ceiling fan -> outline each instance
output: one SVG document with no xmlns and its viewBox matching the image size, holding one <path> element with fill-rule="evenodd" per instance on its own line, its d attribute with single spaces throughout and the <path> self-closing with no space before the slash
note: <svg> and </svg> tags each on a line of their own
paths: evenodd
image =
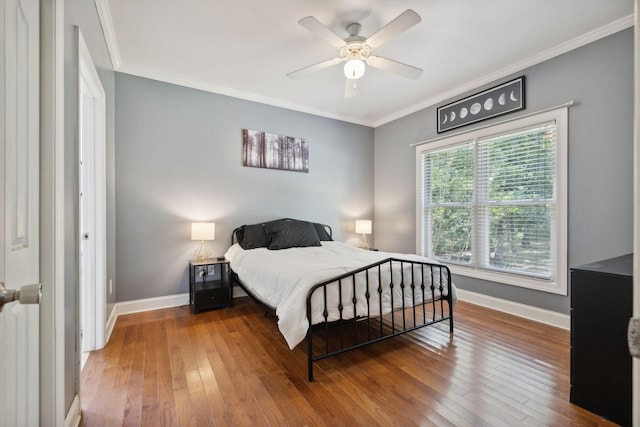
<svg viewBox="0 0 640 427">
<path fill-rule="evenodd" d="M 350 36 L 343 40 L 332 30 L 312 16 L 302 18 L 298 23 L 339 50 L 339 57 L 326 60 L 286 74 L 292 79 L 344 62 L 344 72 L 346 79 L 344 98 L 354 98 L 357 93 L 357 82 L 365 73 L 365 64 L 385 71 L 389 71 L 408 78 L 416 79 L 422 74 L 422 69 L 379 56 L 371 55 L 372 51 L 381 46 L 392 38 L 407 30 L 421 21 L 420 15 L 409 8 L 370 37 L 366 38 L 359 35 L 361 27 L 360 23 L 351 23 L 345 28 Z"/>
</svg>

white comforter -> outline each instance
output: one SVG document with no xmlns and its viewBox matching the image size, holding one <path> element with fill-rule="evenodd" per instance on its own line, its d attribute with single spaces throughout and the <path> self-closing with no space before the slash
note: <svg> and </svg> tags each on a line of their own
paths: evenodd
<svg viewBox="0 0 640 427">
<path fill-rule="evenodd" d="M 363 250 L 340 242 L 323 242 L 321 247 L 292 248 L 281 250 L 270 250 L 263 248 L 244 250 L 236 243 L 224 255 L 230 262 L 231 267 L 245 286 L 263 301 L 276 309 L 279 329 L 292 349 L 305 338 L 309 326 L 306 316 L 306 297 L 309 289 L 315 284 L 350 271 L 391 257 L 414 261 L 435 262 L 427 258 L 412 255 Z M 354 306 L 352 302 L 353 288 L 351 284 L 343 286 L 343 318 L 353 317 Z M 401 303 L 400 274 L 399 268 L 394 269 L 394 306 L 398 307 Z M 323 313 L 324 309 L 320 304 L 315 304 L 314 294 L 312 320 L 313 324 L 324 321 Z M 359 298 L 356 309 L 358 315 L 365 315 L 367 306 L 364 298 Z M 329 310 L 329 321 L 338 320 L 340 315 L 337 309 Z M 364 275 L 360 275 L 356 283 L 357 289 L 363 289 L 365 285 Z M 378 293 L 372 290 L 370 303 L 377 307 Z M 414 297 L 407 288 L 405 292 L 405 302 L 411 304 Z M 383 298 L 386 313 L 392 309 L 389 298 Z M 388 267 L 383 272 L 383 283 L 389 283 Z M 405 284 L 411 274 L 411 267 L 405 269 Z M 415 292 L 418 296 L 416 303 L 421 302 L 420 292 Z M 427 289 L 428 298 L 431 299 L 431 290 Z M 453 289 L 454 302 L 456 297 L 455 288 Z M 436 289 L 440 283 L 436 278 Z M 332 300 L 337 299 L 337 293 Z"/>
</svg>

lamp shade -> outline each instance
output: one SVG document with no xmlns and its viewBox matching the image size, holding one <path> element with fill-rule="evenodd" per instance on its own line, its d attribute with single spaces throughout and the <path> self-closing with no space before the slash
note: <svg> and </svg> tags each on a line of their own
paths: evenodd
<svg viewBox="0 0 640 427">
<path fill-rule="evenodd" d="M 365 65 L 363 61 L 358 59 L 351 59 L 346 62 L 344 66 L 344 73 L 347 79 L 359 79 L 364 75 L 365 71 Z"/>
<path fill-rule="evenodd" d="M 207 240 L 215 240 L 215 223 L 192 223 L 191 232 L 191 240 L 198 240 L 202 241 Z"/>
<path fill-rule="evenodd" d="M 361 234 L 371 234 L 372 232 L 372 221 L 370 220 L 356 220 L 355 229 L 356 233 Z"/>
</svg>

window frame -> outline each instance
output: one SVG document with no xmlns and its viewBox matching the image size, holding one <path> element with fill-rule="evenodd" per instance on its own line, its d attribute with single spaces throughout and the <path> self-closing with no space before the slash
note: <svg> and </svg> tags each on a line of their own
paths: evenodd
<svg viewBox="0 0 640 427">
<path fill-rule="evenodd" d="M 447 148 L 484 138 L 515 132 L 520 129 L 555 121 L 556 129 L 556 176 L 554 188 L 555 204 L 555 211 L 551 234 L 552 244 L 552 252 L 555 252 L 554 267 L 551 272 L 551 279 L 540 278 L 478 267 L 462 265 L 443 260 L 454 274 L 509 285 L 563 295 L 567 295 L 568 283 L 567 257 L 568 177 L 568 108 L 565 107 L 530 115 L 458 133 L 421 144 L 416 145 L 416 246 L 418 254 L 430 256 L 431 247 L 423 247 L 423 236 L 425 225 L 423 219 L 424 206 L 423 195 L 422 157 L 424 152 Z M 475 256 L 484 256 L 476 252 Z M 430 240 L 425 246 L 431 245 Z M 472 241 L 473 246 L 478 242 Z"/>
</svg>

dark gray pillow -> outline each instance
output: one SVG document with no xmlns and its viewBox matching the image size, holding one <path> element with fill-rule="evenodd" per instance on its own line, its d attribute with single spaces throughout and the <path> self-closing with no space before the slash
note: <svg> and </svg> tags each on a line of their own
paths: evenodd
<svg viewBox="0 0 640 427">
<path fill-rule="evenodd" d="M 243 227 L 243 234 L 241 239 L 239 242 L 240 246 L 245 250 L 263 247 L 267 247 L 269 244 L 268 236 L 267 235 L 264 224 L 257 224 L 253 225 L 247 225 Z"/>
<path fill-rule="evenodd" d="M 318 235 L 320 241 L 332 241 L 332 240 L 331 236 L 327 230 L 324 225 L 317 223 L 313 223 L 313 225 Z"/>
<path fill-rule="evenodd" d="M 267 248 L 274 250 L 298 247 L 321 246 L 320 240 L 313 224 L 309 222 L 285 220 L 281 220 L 265 224 L 265 228 L 270 242 Z"/>
</svg>

